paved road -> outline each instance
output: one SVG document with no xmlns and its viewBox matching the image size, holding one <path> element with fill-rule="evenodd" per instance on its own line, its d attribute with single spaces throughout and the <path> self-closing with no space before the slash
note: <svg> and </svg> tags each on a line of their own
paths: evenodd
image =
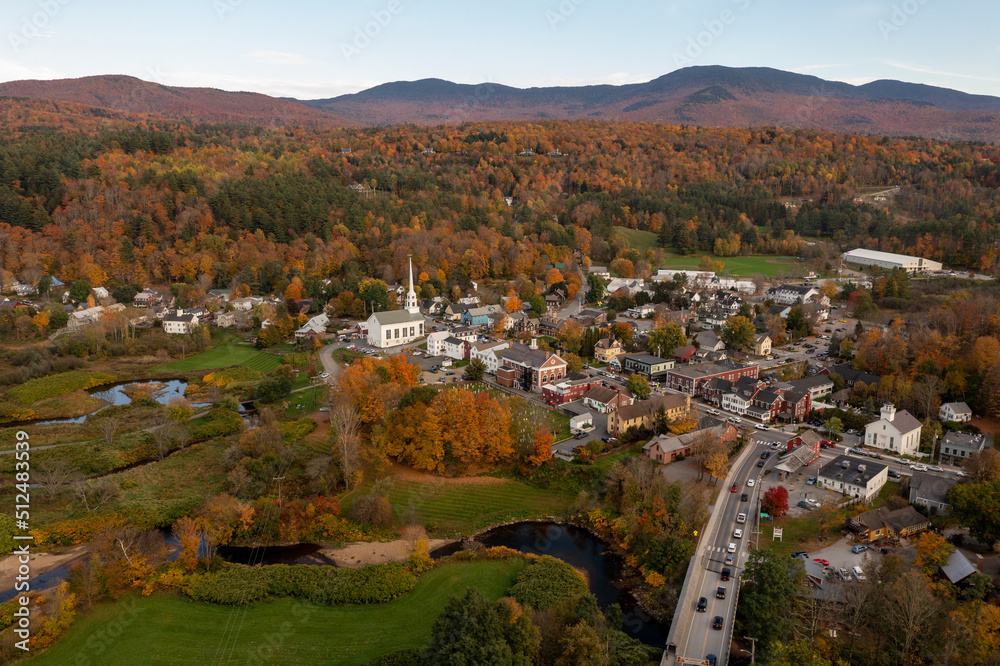
<svg viewBox="0 0 1000 666">
<path fill-rule="evenodd" d="M 725 494 L 713 533 L 702 535 L 707 546 L 700 552 L 696 566 L 702 569 L 700 586 L 687 596 L 691 606 L 677 611 L 691 614 L 687 637 L 678 636 L 677 656 L 699 660 L 710 654 L 717 655 L 720 666 L 727 661 L 737 601 L 736 591 L 747 560 L 754 514 L 757 504 L 758 479 L 763 470 L 755 466 L 762 451 L 769 450 L 767 446 L 750 444 L 751 450 L 729 477 L 730 483 L 737 485 L 737 492 L 732 492 L 728 486 L 720 491 Z M 700 597 L 707 599 L 706 612 L 697 612 L 696 608 Z M 723 567 L 732 570 L 729 581 L 722 581 L 721 574 Z M 712 624 L 716 616 L 723 618 L 722 629 L 713 629 Z M 737 516 L 741 513 L 747 514 L 747 523 L 737 523 Z M 716 593 L 719 587 L 725 588 L 725 598 L 717 598 Z M 737 528 L 745 531 L 740 539 L 732 536 Z M 768 467 L 776 465 L 776 456 L 771 456 L 768 461 Z M 732 564 L 726 564 L 726 558 L 732 555 Z M 750 479 L 754 479 L 754 487 L 747 486 Z M 740 500 L 743 493 L 747 493 L 747 501 Z M 730 544 L 734 544 L 734 553 L 729 552 Z"/>
</svg>

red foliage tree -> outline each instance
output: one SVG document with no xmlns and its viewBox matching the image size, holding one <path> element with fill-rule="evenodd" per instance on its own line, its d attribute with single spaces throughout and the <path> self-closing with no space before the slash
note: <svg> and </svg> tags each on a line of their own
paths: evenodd
<svg viewBox="0 0 1000 666">
<path fill-rule="evenodd" d="M 767 490 L 764 494 L 762 500 L 762 510 L 772 516 L 779 517 L 784 516 L 788 510 L 788 490 L 783 486 L 776 486 Z"/>
</svg>

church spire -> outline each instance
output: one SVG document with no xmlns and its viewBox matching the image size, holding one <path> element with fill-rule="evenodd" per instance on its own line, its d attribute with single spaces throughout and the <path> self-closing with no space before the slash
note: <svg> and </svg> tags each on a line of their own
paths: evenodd
<svg viewBox="0 0 1000 666">
<path fill-rule="evenodd" d="M 406 296 L 405 305 L 405 309 L 412 314 L 419 314 L 419 307 L 414 287 L 412 264 L 412 255 L 409 255 L 409 290 Z"/>
</svg>

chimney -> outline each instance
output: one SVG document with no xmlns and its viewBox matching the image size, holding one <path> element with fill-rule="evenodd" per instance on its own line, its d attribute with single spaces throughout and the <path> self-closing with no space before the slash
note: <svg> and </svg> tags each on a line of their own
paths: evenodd
<svg viewBox="0 0 1000 666">
<path fill-rule="evenodd" d="M 177 309 L 176 312 L 176 316 L 181 317 L 179 316 L 183 316 L 184 312 L 184 310 L 182 309 Z"/>
<path fill-rule="evenodd" d="M 536 337 L 532 337 L 530 341 L 530 346 L 529 344 L 530 349 L 537 349 L 537 339 Z"/>
<path fill-rule="evenodd" d="M 884 403 L 881 409 L 881 418 L 891 422 L 894 418 L 896 411 L 896 409 L 893 403 Z"/>
</svg>

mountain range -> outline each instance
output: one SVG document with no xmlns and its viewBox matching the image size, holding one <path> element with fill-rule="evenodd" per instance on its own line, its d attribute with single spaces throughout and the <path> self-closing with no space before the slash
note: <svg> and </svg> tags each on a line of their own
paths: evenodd
<svg viewBox="0 0 1000 666">
<path fill-rule="evenodd" d="M 580 119 L 641 121 L 710 126 L 771 126 L 799 127 L 881 135 L 909 135 L 1000 143 L 1000 97 L 975 95 L 944 88 L 885 79 L 858 86 L 770 68 L 735 68 L 719 66 L 697 66 L 680 69 L 643 84 L 521 88 L 489 83 L 468 86 L 439 79 L 386 83 L 360 92 L 327 99 L 303 100 L 204 88 L 171 87 L 118 75 L 46 81 L 35 80 L 0 83 L 0 95 L 74 102 L 118 111 L 206 121 L 244 122 L 258 125 L 357 126 L 409 123 L 431 125 L 471 121 Z"/>
</svg>

